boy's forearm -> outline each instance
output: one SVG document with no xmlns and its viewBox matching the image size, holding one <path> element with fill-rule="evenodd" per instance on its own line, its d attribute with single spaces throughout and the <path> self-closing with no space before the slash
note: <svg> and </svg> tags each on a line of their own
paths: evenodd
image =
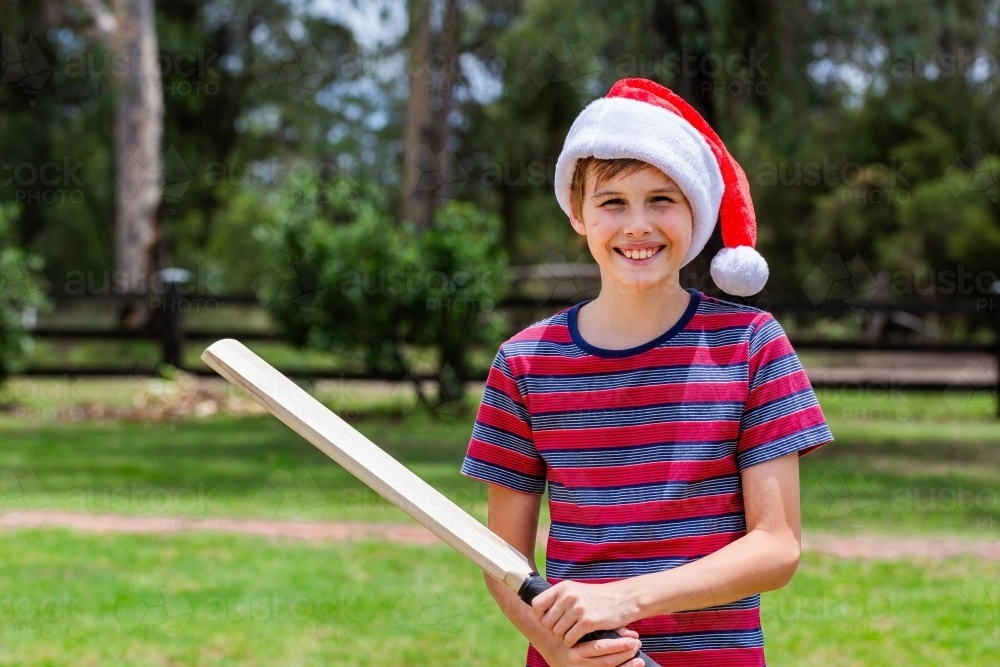
<svg viewBox="0 0 1000 667">
<path fill-rule="evenodd" d="M 488 588 L 501 610 L 514 626 L 544 655 L 548 654 L 548 644 L 559 641 L 535 619 L 531 607 L 523 602 L 516 594 L 488 575 L 484 575 L 485 580 Z"/>
<path fill-rule="evenodd" d="M 792 534 L 776 535 L 763 530 L 754 530 L 738 540 L 707 556 L 691 563 L 672 569 L 619 581 L 614 584 L 621 599 L 628 601 L 625 612 L 628 623 L 657 615 L 705 608 L 735 602 L 754 594 L 783 587 L 790 580 L 797 567 L 799 556 L 799 539 Z"/>
<path fill-rule="evenodd" d="M 800 550 L 800 525 L 798 465 L 798 452 L 790 453 L 747 468 L 742 474 L 744 509 L 748 531 L 743 537 L 700 559 L 677 568 L 617 582 L 622 588 L 615 591 L 630 603 L 626 616 L 632 621 L 661 614 L 712 607 L 738 601 L 755 594 L 782 587 L 792 578 L 798 565 Z"/>
</svg>

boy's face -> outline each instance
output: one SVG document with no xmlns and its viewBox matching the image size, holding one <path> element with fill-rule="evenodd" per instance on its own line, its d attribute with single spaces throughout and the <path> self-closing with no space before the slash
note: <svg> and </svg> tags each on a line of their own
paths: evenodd
<svg viewBox="0 0 1000 667">
<path fill-rule="evenodd" d="M 595 188 L 591 176 L 587 177 L 582 210 L 582 220 L 571 215 L 571 223 L 577 232 L 587 237 L 589 249 L 601 269 L 602 278 L 605 282 L 612 281 L 619 287 L 634 291 L 668 287 L 675 281 L 679 286 L 679 268 L 690 247 L 693 224 L 693 215 L 688 201 L 674 181 L 657 168 L 650 166 L 632 173 L 613 177 Z"/>
</svg>

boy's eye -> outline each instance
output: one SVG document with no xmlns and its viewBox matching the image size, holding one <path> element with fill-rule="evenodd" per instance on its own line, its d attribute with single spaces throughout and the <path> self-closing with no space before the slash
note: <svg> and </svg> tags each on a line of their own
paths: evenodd
<svg viewBox="0 0 1000 667">
<path fill-rule="evenodd" d="M 617 198 L 613 198 L 605 201 L 599 206 L 618 205 L 624 205 L 624 200 Z"/>
<path fill-rule="evenodd" d="M 668 202 L 672 203 L 675 201 L 673 198 L 665 196 L 654 196 L 651 201 L 655 203 L 663 203 Z"/>
</svg>

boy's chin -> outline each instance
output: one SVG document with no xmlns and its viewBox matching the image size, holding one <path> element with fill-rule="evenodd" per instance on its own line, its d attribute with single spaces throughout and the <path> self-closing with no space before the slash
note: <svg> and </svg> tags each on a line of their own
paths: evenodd
<svg viewBox="0 0 1000 667">
<path fill-rule="evenodd" d="M 620 269 L 604 272 L 605 282 L 601 289 L 607 288 L 613 291 L 633 293 L 664 291 L 679 285 L 676 274 L 659 267 L 637 267 L 633 269 Z"/>
</svg>

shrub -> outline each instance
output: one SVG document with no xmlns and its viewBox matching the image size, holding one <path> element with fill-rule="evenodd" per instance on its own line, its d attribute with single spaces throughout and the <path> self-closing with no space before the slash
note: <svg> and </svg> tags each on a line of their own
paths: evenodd
<svg viewBox="0 0 1000 667">
<path fill-rule="evenodd" d="M 365 368 L 375 373 L 402 377 L 409 369 L 403 350 L 408 345 L 432 347 L 437 353 L 439 394 L 442 401 L 460 397 L 469 374 L 468 351 L 477 346 L 496 347 L 505 332 L 504 320 L 495 309 L 507 286 L 507 259 L 500 246 L 500 221 L 465 202 L 452 201 L 439 209 L 430 228 L 422 232 L 397 220 L 382 206 L 377 192 L 360 193 L 353 185 L 322 189 L 315 183 L 296 193 L 279 195 L 274 227 L 260 228 L 258 233 L 276 253 L 259 290 L 287 336 L 297 344 L 342 352 L 361 351 Z"/>
<path fill-rule="evenodd" d="M 25 253 L 14 245 L 12 224 L 18 212 L 14 206 L 0 204 L 0 383 L 12 373 L 20 370 L 24 353 L 30 342 L 24 328 L 25 317 L 45 304 L 45 289 L 47 285 L 41 273 L 42 264 L 39 258 Z"/>
</svg>

